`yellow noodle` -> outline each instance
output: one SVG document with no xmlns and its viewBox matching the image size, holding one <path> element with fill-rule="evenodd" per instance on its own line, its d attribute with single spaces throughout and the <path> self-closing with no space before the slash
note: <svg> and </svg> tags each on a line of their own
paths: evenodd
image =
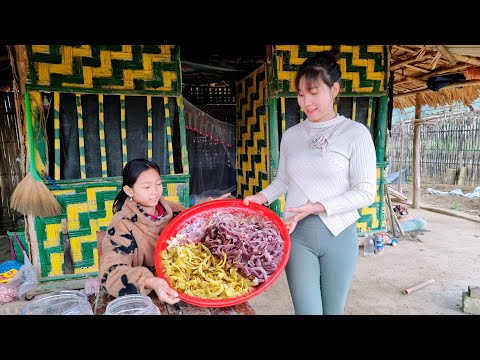
<svg viewBox="0 0 480 360">
<path fill-rule="evenodd" d="M 211 254 L 210 250 L 202 243 L 188 243 L 183 246 L 178 246 L 163 250 L 162 255 L 164 270 L 171 283 L 177 290 L 196 297 L 211 299 L 215 299 L 232 298 L 246 293 L 256 284 L 242 275 L 227 262 L 226 254 L 220 259 Z"/>
</svg>

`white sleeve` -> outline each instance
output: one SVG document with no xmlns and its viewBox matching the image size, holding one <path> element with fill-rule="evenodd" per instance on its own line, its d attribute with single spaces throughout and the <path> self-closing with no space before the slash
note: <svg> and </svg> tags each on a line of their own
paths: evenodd
<svg viewBox="0 0 480 360">
<path fill-rule="evenodd" d="M 350 190 L 342 194 L 322 202 L 328 216 L 359 209 L 371 205 L 375 199 L 376 191 L 376 153 L 374 144 L 370 133 L 366 127 L 365 127 L 352 143 L 351 157 L 349 163 L 349 179 L 351 186 Z"/>
</svg>

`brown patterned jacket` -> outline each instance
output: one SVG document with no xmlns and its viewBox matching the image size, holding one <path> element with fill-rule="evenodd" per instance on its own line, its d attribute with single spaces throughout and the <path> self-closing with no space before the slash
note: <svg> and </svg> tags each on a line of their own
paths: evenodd
<svg viewBox="0 0 480 360">
<path fill-rule="evenodd" d="M 154 261 L 154 252 L 159 235 L 172 218 L 179 212 L 184 211 L 185 207 L 178 203 L 166 200 L 162 197 L 160 201 L 165 210 L 164 215 L 156 220 L 146 214 L 143 208 L 134 201 L 127 200 L 120 211 L 115 213 L 109 225 L 102 243 L 102 253 L 98 278 L 101 284 L 109 294 L 115 297 L 137 293 L 148 294 L 153 290 L 145 288 L 145 278 L 155 276 Z"/>
</svg>

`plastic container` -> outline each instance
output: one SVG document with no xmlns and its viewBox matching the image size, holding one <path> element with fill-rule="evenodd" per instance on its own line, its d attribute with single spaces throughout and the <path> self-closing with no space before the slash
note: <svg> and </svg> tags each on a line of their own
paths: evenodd
<svg viewBox="0 0 480 360">
<path fill-rule="evenodd" d="M 260 294 L 272 285 L 278 279 L 285 267 L 289 259 L 291 246 L 289 233 L 283 221 L 275 212 L 264 206 L 252 203 L 247 206 L 240 199 L 224 199 L 204 202 L 196 205 L 182 212 L 171 221 L 167 225 L 161 233 L 156 246 L 154 257 L 156 271 L 158 276 L 165 279 L 173 289 L 170 283 L 168 277 L 164 274 L 162 262 L 161 253 L 167 246 L 167 241 L 179 231 L 186 223 L 190 222 L 199 217 L 209 217 L 214 212 L 222 211 L 229 212 L 238 212 L 260 216 L 272 221 L 278 230 L 284 242 L 283 255 L 275 271 L 264 281 L 247 293 L 232 298 L 218 299 L 206 299 L 189 295 L 177 290 L 180 299 L 183 301 L 193 305 L 207 307 L 224 307 L 236 305 L 249 300 Z"/>
<path fill-rule="evenodd" d="M 400 223 L 402 228 L 404 232 L 417 231 L 425 230 L 427 225 L 427 223 L 424 219 L 418 218 L 413 218 L 415 219 L 408 220 Z"/>
<path fill-rule="evenodd" d="M 371 230 L 369 230 L 365 233 L 364 238 L 364 257 L 371 257 L 373 254 L 374 256 L 375 249 L 375 245 L 373 233 Z"/>
<path fill-rule="evenodd" d="M 93 315 L 93 311 L 91 306 L 85 293 L 80 291 L 72 291 L 67 290 L 63 291 L 56 291 L 34 299 L 28 302 L 21 310 L 21 315 Z"/>
<path fill-rule="evenodd" d="M 161 315 L 159 308 L 155 305 L 150 297 L 142 294 L 131 294 L 119 297 L 108 303 L 105 311 L 104 315 Z"/>
</svg>

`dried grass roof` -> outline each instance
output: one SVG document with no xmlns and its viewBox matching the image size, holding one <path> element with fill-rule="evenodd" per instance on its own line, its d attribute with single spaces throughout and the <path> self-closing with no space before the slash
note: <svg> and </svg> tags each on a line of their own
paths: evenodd
<svg viewBox="0 0 480 360">
<path fill-rule="evenodd" d="M 408 107 L 415 106 L 417 94 L 421 94 L 421 101 L 423 105 L 427 105 L 434 108 L 446 106 L 459 102 L 467 106 L 480 97 L 480 46 L 476 45 L 391 45 L 390 58 L 390 70 L 394 72 L 394 107 L 398 109 L 404 109 Z M 430 77 L 451 74 L 464 74 L 466 79 L 446 86 L 437 91 L 433 91 L 427 87 L 427 81 Z"/>
</svg>

